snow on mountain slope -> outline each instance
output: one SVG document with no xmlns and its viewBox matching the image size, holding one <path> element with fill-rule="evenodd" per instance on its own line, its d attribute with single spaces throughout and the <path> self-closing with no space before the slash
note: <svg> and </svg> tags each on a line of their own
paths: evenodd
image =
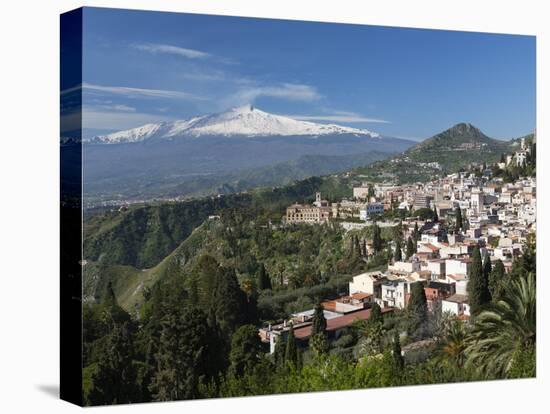
<svg viewBox="0 0 550 414">
<path fill-rule="evenodd" d="M 349 134 L 359 135 L 372 138 L 380 138 L 379 134 L 367 130 L 332 124 L 323 124 L 296 120 L 289 117 L 267 113 L 249 105 L 234 108 L 222 113 L 195 117 L 188 120 L 182 120 L 145 125 L 140 127 L 92 138 L 91 142 L 100 143 L 114 143 L 137 142 L 152 139 L 168 139 L 178 137 L 224 136 L 256 137 L 261 136 L 315 136 Z"/>
<path fill-rule="evenodd" d="M 127 130 L 117 132 L 106 135 L 95 137 L 91 139 L 92 142 L 113 143 L 136 142 L 142 141 L 153 136 L 162 128 L 162 124 L 155 124 L 151 123 L 135 128 Z"/>
</svg>

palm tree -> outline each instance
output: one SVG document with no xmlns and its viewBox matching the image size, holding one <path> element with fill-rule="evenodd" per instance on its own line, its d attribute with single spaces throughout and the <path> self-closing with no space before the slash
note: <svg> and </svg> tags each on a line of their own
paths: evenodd
<svg viewBox="0 0 550 414">
<path fill-rule="evenodd" d="M 511 376 L 510 371 L 519 355 L 525 352 L 531 353 L 534 357 L 534 348 L 536 344 L 536 288 L 534 275 L 530 273 L 525 277 L 521 277 L 513 281 L 507 289 L 503 298 L 495 304 L 490 304 L 476 316 L 466 351 L 467 357 L 466 366 L 474 369 L 480 374 L 486 377 L 506 378 Z"/>
<path fill-rule="evenodd" d="M 442 354 L 448 358 L 454 363 L 456 367 L 461 368 L 463 367 L 465 360 L 465 352 L 467 344 L 466 341 L 466 333 L 463 322 L 455 319 L 451 324 L 447 333 L 445 343 L 442 349 Z"/>
</svg>

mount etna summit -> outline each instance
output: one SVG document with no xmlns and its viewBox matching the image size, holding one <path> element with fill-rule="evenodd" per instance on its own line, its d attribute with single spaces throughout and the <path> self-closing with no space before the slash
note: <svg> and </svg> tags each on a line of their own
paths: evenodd
<svg viewBox="0 0 550 414">
<path fill-rule="evenodd" d="M 366 130 L 331 124 L 323 124 L 297 120 L 286 116 L 271 114 L 255 108 L 251 105 L 246 105 L 239 107 L 235 107 L 225 112 L 193 117 L 189 119 L 147 124 L 139 127 L 93 138 L 89 142 L 96 143 L 109 143 L 107 144 L 138 142 L 154 139 L 174 139 L 184 137 L 196 137 L 213 136 L 236 137 L 287 136 L 305 136 L 314 137 L 350 134 L 370 138 L 380 138 L 379 134 Z"/>
<path fill-rule="evenodd" d="M 189 119 L 147 124 L 136 128 L 93 137 L 84 142 L 86 192 L 90 200 L 134 199 L 145 199 L 162 194 L 172 196 L 190 196 L 237 191 L 260 185 L 283 185 L 293 180 L 315 175 L 328 174 L 366 165 L 373 161 L 404 151 L 412 145 L 411 141 L 384 136 L 368 130 L 339 125 L 308 122 L 265 112 L 248 104 L 225 112 L 193 117 Z"/>
</svg>

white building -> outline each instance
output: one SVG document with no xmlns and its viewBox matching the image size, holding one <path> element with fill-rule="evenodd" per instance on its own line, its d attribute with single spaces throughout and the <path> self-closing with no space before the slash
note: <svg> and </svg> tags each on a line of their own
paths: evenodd
<svg viewBox="0 0 550 414">
<path fill-rule="evenodd" d="M 423 264 L 423 270 L 427 270 L 431 272 L 431 274 L 439 278 L 445 277 L 446 273 L 446 269 L 445 260 L 437 259 L 432 259 L 434 260 L 429 260 Z"/>
<path fill-rule="evenodd" d="M 452 246 L 445 246 L 440 249 L 439 254 L 441 258 L 450 258 L 463 255 L 468 254 L 468 246 L 464 244 L 456 244 Z"/>
<path fill-rule="evenodd" d="M 375 294 L 375 288 L 381 284 L 386 279 L 383 273 L 379 271 L 375 272 L 371 272 L 363 273 L 353 277 L 352 281 L 349 284 L 349 295 L 352 295 L 356 293 L 362 293 Z"/>
<path fill-rule="evenodd" d="M 472 261 L 470 258 L 459 258 L 455 259 L 446 259 L 445 264 L 446 274 L 451 275 L 467 275 Z"/>
<path fill-rule="evenodd" d="M 421 270 L 421 264 L 419 260 L 413 257 L 413 260 L 409 262 L 407 261 L 398 261 L 388 266 L 388 271 L 391 271 L 399 273 L 412 273 Z"/>
<path fill-rule="evenodd" d="M 468 302 L 468 296 L 461 294 L 455 294 L 442 300 L 442 312 L 449 312 L 459 317 L 464 316 L 470 316 L 470 308 Z"/>
<path fill-rule="evenodd" d="M 409 292 L 409 282 L 402 280 L 395 280 L 382 283 L 381 288 L 381 293 L 380 298 L 377 298 L 376 301 L 382 308 L 389 307 L 396 307 L 402 309 L 406 307 L 406 303 L 407 295 Z"/>
</svg>

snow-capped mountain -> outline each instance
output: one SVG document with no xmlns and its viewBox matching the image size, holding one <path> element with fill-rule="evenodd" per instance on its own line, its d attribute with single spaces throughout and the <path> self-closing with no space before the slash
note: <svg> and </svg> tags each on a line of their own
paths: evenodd
<svg viewBox="0 0 550 414">
<path fill-rule="evenodd" d="M 324 124 L 297 120 L 286 116 L 271 114 L 260 110 L 250 105 L 245 105 L 221 113 L 199 116 L 190 119 L 148 124 L 136 128 L 95 137 L 89 140 L 94 143 L 107 143 L 105 144 L 138 142 L 153 139 L 172 139 L 178 137 L 220 136 L 229 137 L 292 136 L 309 136 L 313 137 L 345 134 L 349 135 L 364 136 L 368 138 L 380 138 L 380 134 L 364 129 L 360 129 L 332 124 Z"/>
</svg>

